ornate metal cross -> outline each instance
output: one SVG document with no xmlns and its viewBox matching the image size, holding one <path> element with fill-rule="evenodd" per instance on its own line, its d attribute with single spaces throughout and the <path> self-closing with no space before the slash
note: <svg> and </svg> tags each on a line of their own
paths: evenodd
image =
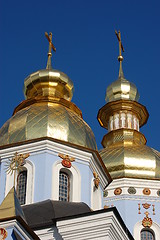
<svg viewBox="0 0 160 240">
<path fill-rule="evenodd" d="M 50 31 L 49 36 L 47 32 L 45 32 L 45 35 L 49 43 L 49 50 L 48 55 L 51 55 L 51 50 L 52 48 L 54 52 L 55 51 L 56 53 L 56 48 L 54 46 L 52 42 L 52 34 Z"/>
<path fill-rule="evenodd" d="M 115 29 L 115 33 L 119 42 L 119 55 L 118 60 L 121 61 L 123 60 L 121 49 L 124 53 L 124 50 L 121 39 L 121 34 L 119 30 L 118 33 Z"/>
<path fill-rule="evenodd" d="M 52 68 L 51 63 L 51 59 L 52 55 L 51 50 L 54 49 L 52 50 L 56 52 L 56 48 L 54 46 L 52 42 L 52 34 L 50 31 L 49 36 L 47 32 L 45 32 L 45 35 L 49 43 L 48 59 L 47 63 L 47 67 L 45 68 L 50 69 Z"/>
</svg>

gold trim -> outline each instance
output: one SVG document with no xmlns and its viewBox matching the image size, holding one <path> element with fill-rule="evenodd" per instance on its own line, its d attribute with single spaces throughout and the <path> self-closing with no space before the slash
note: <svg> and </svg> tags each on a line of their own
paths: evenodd
<svg viewBox="0 0 160 240">
<path fill-rule="evenodd" d="M 114 144 L 115 148 L 116 146 L 129 145 L 127 146 L 136 145 L 145 145 L 147 141 L 145 137 L 142 133 L 137 131 L 138 130 L 130 129 L 126 129 L 122 128 L 120 129 L 114 130 L 106 134 L 103 138 L 101 143 L 104 148 L 106 147 Z"/>
<path fill-rule="evenodd" d="M 113 115 L 114 113 L 118 113 L 122 111 L 128 113 L 130 112 L 131 113 L 135 115 L 136 115 L 139 120 L 140 127 L 142 127 L 145 123 L 146 125 L 149 115 L 149 114 L 145 106 L 135 101 L 133 101 L 121 99 L 122 100 L 113 101 L 106 104 L 100 109 L 98 113 L 97 118 L 101 126 L 107 129 L 108 129 L 108 127 L 109 117 Z"/>
<path fill-rule="evenodd" d="M 19 111 L 22 109 L 27 107 L 36 103 L 44 102 L 53 103 L 57 103 L 68 108 L 74 112 L 83 119 L 82 114 L 82 113 L 80 109 L 72 102 L 66 100 L 62 98 L 55 98 L 46 96 L 44 97 L 37 97 L 30 99 L 25 100 L 20 103 L 14 110 L 13 115 L 14 115 Z"/>
</svg>

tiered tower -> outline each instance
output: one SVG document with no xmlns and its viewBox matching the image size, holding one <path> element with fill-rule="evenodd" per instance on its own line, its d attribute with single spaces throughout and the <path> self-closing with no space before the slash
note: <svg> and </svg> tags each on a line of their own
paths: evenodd
<svg viewBox="0 0 160 240">
<path fill-rule="evenodd" d="M 139 103 L 139 94 L 136 86 L 132 83 L 125 79 L 122 68 L 123 57 L 121 51 L 124 51 L 120 33 L 116 33 L 119 43 L 119 55 L 118 59 L 120 64 L 118 79 L 107 88 L 106 95 L 106 104 L 98 111 L 98 120 L 101 126 L 108 129 L 108 133 L 103 137 L 102 144 L 104 148 L 99 151 L 101 157 L 113 180 L 104 193 L 104 203 L 105 207 L 116 206 L 120 212 L 129 229 L 133 232 L 136 240 L 140 240 L 140 233 L 145 231 L 147 226 L 151 232 L 154 228 L 154 234 L 160 233 L 160 227 L 156 224 L 160 222 L 159 218 L 160 200 L 160 153 L 146 145 L 146 139 L 144 135 L 139 132 L 139 128 L 146 124 L 149 116 L 146 107 Z M 147 212 L 152 223 L 150 226 L 145 225 L 146 223 L 142 224 L 142 220 L 145 220 Z M 142 205 L 146 203 L 149 205 Z"/>
</svg>

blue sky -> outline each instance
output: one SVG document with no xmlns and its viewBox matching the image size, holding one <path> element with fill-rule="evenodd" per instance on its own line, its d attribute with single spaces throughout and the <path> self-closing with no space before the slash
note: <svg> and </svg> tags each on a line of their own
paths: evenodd
<svg viewBox="0 0 160 240">
<path fill-rule="evenodd" d="M 83 0 L 56 0 L 40 1 L 0 0 L 0 97 L 0 126 L 11 117 L 14 109 L 24 98 L 22 89 L 24 80 L 29 74 L 39 69 L 45 68 L 47 60 L 48 43 L 44 35 L 45 31 L 53 33 L 53 42 L 57 49 L 52 61 L 53 68 L 58 69 L 66 73 L 73 81 L 75 88 L 74 96 L 72 101 L 82 110 L 84 120 L 90 125 L 95 135 L 98 147 L 101 148 L 101 142 L 102 138 L 107 131 L 101 128 L 97 120 L 97 115 L 98 111 L 105 103 L 105 92 L 108 85 L 112 82 L 117 79 L 119 65 L 117 60 L 118 52 L 118 43 L 114 31 L 120 29 L 122 34 L 122 40 L 125 51 L 124 55 L 123 68 L 125 77 L 136 85 L 140 94 L 140 98 L 139 102 L 147 107 L 150 115 L 147 125 L 141 128 L 141 132 L 143 132 L 148 140 L 147 144 L 155 149 L 160 150 L 159 138 L 160 134 L 159 126 L 160 112 L 160 98 L 159 94 L 160 90 L 160 33 L 159 29 L 160 21 L 160 16 L 159 12 L 160 6 L 160 1 L 131 1 Z"/>
</svg>

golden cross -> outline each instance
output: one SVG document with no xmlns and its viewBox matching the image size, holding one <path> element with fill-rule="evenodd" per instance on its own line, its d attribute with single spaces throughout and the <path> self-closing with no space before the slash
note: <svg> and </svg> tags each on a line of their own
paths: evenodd
<svg viewBox="0 0 160 240">
<path fill-rule="evenodd" d="M 52 34 L 50 31 L 49 36 L 47 32 L 45 32 L 45 35 L 49 43 L 49 45 L 48 58 L 47 65 L 46 69 L 52 69 L 51 60 L 52 55 L 51 51 L 53 48 L 53 51 L 56 51 L 56 49 L 53 44 L 52 41 Z"/>
<path fill-rule="evenodd" d="M 50 55 L 53 55 L 51 53 L 51 49 L 54 49 L 52 50 L 56 52 L 56 48 L 54 46 L 52 42 L 52 34 L 50 31 L 49 36 L 47 32 L 45 32 L 45 35 L 49 43 L 49 50 L 48 55 L 52 56 Z"/>
<path fill-rule="evenodd" d="M 124 50 L 121 39 L 121 34 L 119 30 L 117 34 L 117 32 L 115 29 L 115 33 L 119 42 L 119 55 L 118 60 L 120 61 L 124 60 L 123 59 L 121 51 L 121 49 L 124 53 Z"/>
</svg>

